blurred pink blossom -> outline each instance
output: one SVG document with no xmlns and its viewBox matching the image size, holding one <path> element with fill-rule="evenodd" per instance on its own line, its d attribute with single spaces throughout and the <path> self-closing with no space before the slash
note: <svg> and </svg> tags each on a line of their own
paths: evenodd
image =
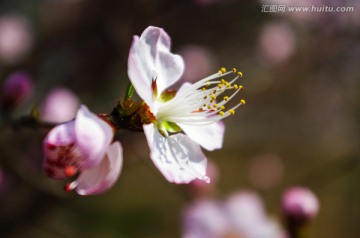
<svg viewBox="0 0 360 238">
<path fill-rule="evenodd" d="M 259 47 L 260 55 L 266 64 L 272 65 L 277 65 L 286 61 L 292 56 L 295 51 L 296 45 L 295 36 L 293 31 L 291 27 L 285 23 L 281 22 L 273 22 L 269 23 L 262 28 L 259 37 Z"/>
<path fill-rule="evenodd" d="M 277 222 L 270 218 L 266 213 L 262 200 L 259 195 L 254 192 L 248 191 L 239 191 L 228 198 L 225 203 L 225 209 L 230 222 L 236 234 L 241 234 L 240 238 L 241 237 L 248 238 L 260 238 L 264 237 L 269 238 L 283 238 L 284 234 Z"/>
<path fill-rule="evenodd" d="M 212 73 L 215 66 L 215 57 L 210 50 L 202 47 L 193 45 L 189 45 L 180 50 L 180 55 L 182 55 L 185 64 L 185 68 L 184 72 L 182 76 L 182 80 L 194 83 L 200 79 Z"/>
<path fill-rule="evenodd" d="M 65 88 L 55 88 L 49 92 L 41 108 L 41 118 L 46 121 L 57 123 L 61 123 L 70 120 L 74 118 L 80 105 L 80 101 L 78 97 L 71 91 Z"/>
<path fill-rule="evenodd" d="M 276 222 L 270 218 L 269 218 L 264 209 L 262 201 L 256 193 L 248 191 L 240 191 L 227 198 L 225 202 L 220 202 L 208 199 L 198 200 L 192 204 L 188 205 L 184 211 L 183 218 L 183 238 L 220 238 L 224 237 L 245 238 L 284 238 L 284 233 Z"/>
<path fill-rule="evenodd" d="M 198 200 L 191 204 L 186 207 L 183 212 L 183 225 L 183 231 L 182 238 L 217 238 L 224 237 L 231 229 L 228 219 L 224 210 L 221 203 L 215 200 L 207 199 Z"/>
<path fill-rule="evenodd" d="M 28 20 L 24 17 L 20 15 L 12 14 L 0 16 L 0 61 L 10 64 L 16 63 L 17 62 L 26 55 L 31 48 L 33 43 L 33 34 L 29 25 Z"/>
<path fill-rule="evenodd" d="M 110 125 L 95 114 L 91 113 L 86 106 L 81 106 L 77 113 L 75 120 L 70 121 L 66 123 L 58 125 L 50 131 L 44 140 L 43 145 L 44 156 L 43 169 L 47 176 L 56 179 L 64 179 L 78 175 L 75 181 L 67 184 L 64 191 L 69 191 L 75 189 L 78 194 L 83 195 L 88 195 L 102 193 L 112 187 L 119 177 L 122 165 L 122 148 L 119 142 L 112 142 L 114 134 L 114 129 Z"/>
<path fill-rule="evenodd" d="M 3 84 L 1 90 L 1 94 L 0 98 L 3 108 L 8 109 L 15 107 L 15 106 L 29 98 L 32 93 L 33 89 L 32 81 L 27 73 L 19 71 L 14 73 L 9 76 Z"/>
<path fill-rule="evenodd" d="M 317 198 L 313 192 L 307 188 L 303 187 L 292 187 L 286 191 L 283 195 L 282 200 L 282 210 L 286 218 L 296 222 L 303 223 L 309 221 L 313 219 L 317 216 L 319 209 L 319 202 Z"/>
</svg>

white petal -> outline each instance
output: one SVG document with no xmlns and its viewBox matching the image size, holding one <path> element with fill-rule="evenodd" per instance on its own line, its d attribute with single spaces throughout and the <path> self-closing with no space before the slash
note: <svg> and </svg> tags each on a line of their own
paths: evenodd
<svg viewBox="0 0 360 238">
<path fill-rule="evenodd" d="M 144 131 L 151 151 L 150 156 L 156 166 L 169 182 L 180 183 L 188 183 L 195 179 L 200 179 L 209 182 L 210 179 L 206 176 L 206 168 L 207 162 L 206 158 L 202 152 L 200 146 L 193 142 L 188 136 L 181 134 L 172 135 L 166 138 L 160 134 L 154 124 L 147 125 L 144 125 Z"/>
<path fill-rule="evenodd" d="M 106 191 L 112 187 L 118 179 L 120 174 L 123 162 L 123 156 L 122 147 L 120 143 L 116 141 L 108 147 L 105 157 L 102 160 L 100 164 L 96 167 L 88 170 L 84 170 L 80 175 L 76 181 L 78 185 L 76 189 L 77 193 L 81 195 L 90 195 L 102 193 Z"/>
<path fill-rule="evenodd" d="M 148 27 L 142 34 L 140 38 L 135 35 L 130 51 L 128 61 L 128 74 L 131 81 L 140 97 L 152 108 L 153 94 L 151 84 L 152 86 L 152 81 L 156 79 L 157 90 L 159 95 L 165 89 L 176 82 L 180 77 L 184 70 L 184 62 L 180 55 L 172 54 L 170 51 L 171 42 L 169 37 L 163 29 L 155 27 Z"/>
<path fill-rule="evenodd" d="M 160 94 L 167 88 L 172 85 L 179 80 L 184 71 L 184 62 L 181 56 L 167 52 L 159 52 L 158 59 L 156 63 L 157 81 L 157 89 L 159 94 Z"/>
<path fill-rule="evenodd" d="M 86 106 L 82 105 L 78 111 L 77 116 L 75 120 L 75 124 L 76 142 L 79 149 L 83 157 L 83 168 L 90 168 L 99 164 L 113 138 L 113 130 L 110 125 L 101 119 L 96 115 L 90 112 Z"/>
<path fill-rule="evenodd" d="M 179 123 L 178 124 L 185 133 L 194 141 L 199 144 L 204 148 L 210 151 L 221 148 L 222 147 L 225 128 L 224 124 L 220 121 L 218 122 L 203 126 L 192 125 L 188 125 Z"/>
<path fill-rule="evenodd" d="M 128 60 L 128 75 L 137 93 L 151 108 L 153 103 L 152 80 L 156 78 L 156 75 L 154 69 L 153 60 L 149 52 L 149 48 L 144 42 L 140 40 L 138 36 L 134 36 L 131 48 L 130 49 Z"/>
</svg>

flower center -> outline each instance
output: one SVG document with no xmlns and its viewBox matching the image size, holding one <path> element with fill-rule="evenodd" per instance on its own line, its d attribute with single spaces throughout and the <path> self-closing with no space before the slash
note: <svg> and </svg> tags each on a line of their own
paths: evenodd
<svg viewBox="0 0 360 238">
<path fill-rule="evenodd" d="M 221 68 L 218 72 L 203 79 L 192 85 L 187 84 L 182 87 L 173 98 L 165 102 L 158 100 L 157 103 L 158 112 L 156 115 L 156 121 L 160 130 L 164 130 L 163 126 L 165 121 L 166 122 L 194 125 L 207 125 L 223 119 L 228 116 L 235 114 L 235 109 L 245 104 L 245 100 L 243 99 L 231 106 L 226 106 L 234 97 L 236 94 L 244 88 L 242 85 L 235 84 L 237 80 L 242 77 L 242 73 L 237 71 L 235 68 L 231 71 L 226 71 L 226 68 Z M 231 77 L 230 82 L 225 79 L 229 77 Z"/>
</svg>

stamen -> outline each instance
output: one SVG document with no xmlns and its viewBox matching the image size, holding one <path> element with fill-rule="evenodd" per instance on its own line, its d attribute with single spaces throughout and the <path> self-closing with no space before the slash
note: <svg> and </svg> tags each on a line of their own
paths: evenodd
<svg viewBox="0 0 360 238">
<path fill-rule="evenodd" d="M 225 111 L 225 104 L 233 98 L 238 92 L 244 88 L 242 85 L 235 84 L 236 80 L 242 77 L 242 72 L 240 72 L 235 68 L 227 72 L 225 68 L 221 68 L 218 73 L 209 76 L 185 88 L 177 93 L 175 97 L 164 103 L 159 103 L 158 112 L 156 116 L 156 120 L 159 125 L 163 121 L 170 121 L 176 123 L 182 123 L 192 125 L 207 125 L 220 120 L 230 115 L 234 115 L 236 108 L 245 103 L 243 99 L 237 104 Z M 225 91 L 231 89 L 235 89 L 231 94 L 223 96 L 223 100 L 216 102 Z M 231 80 L 227 81 L 225 77 L 230 74 L 236 74 Z"/>
<path fill-rule="evenodd" d="M 74 182 L 70 182 L 65 185 L 64 190 L 65 192 L 69 192 L 75 189 L 77 186 L 78 185 L 76 181 L 72 181 Z"/>
<path fill-rule="evenodd" d="M 240 104 L 245 105 L 246 103 L 247 102 L 243 99 L 241 99 L 240 102 Z"/>
<path fill-rule="evenodd" d="M 68 165 L 70 166 L 65 166 L 64 171 L 65 176 L 69 178 L 70 177 L 72 177 L 77 174 L 78 170 L 74 165 Z"/>
</svg>

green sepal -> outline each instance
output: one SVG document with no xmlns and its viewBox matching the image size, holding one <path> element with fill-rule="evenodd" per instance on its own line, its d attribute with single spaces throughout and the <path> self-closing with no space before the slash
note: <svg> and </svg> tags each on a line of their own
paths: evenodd
<svg viewBox="0 0 360 238">
<path fill-rule="evenodd" d="M 126 93 L 125 100 L 127 100 L 131 99 L 131 98 L 133 95 L 135 91 L 134 86 L 130 83 L 127 88 Z"/>
</svg>

